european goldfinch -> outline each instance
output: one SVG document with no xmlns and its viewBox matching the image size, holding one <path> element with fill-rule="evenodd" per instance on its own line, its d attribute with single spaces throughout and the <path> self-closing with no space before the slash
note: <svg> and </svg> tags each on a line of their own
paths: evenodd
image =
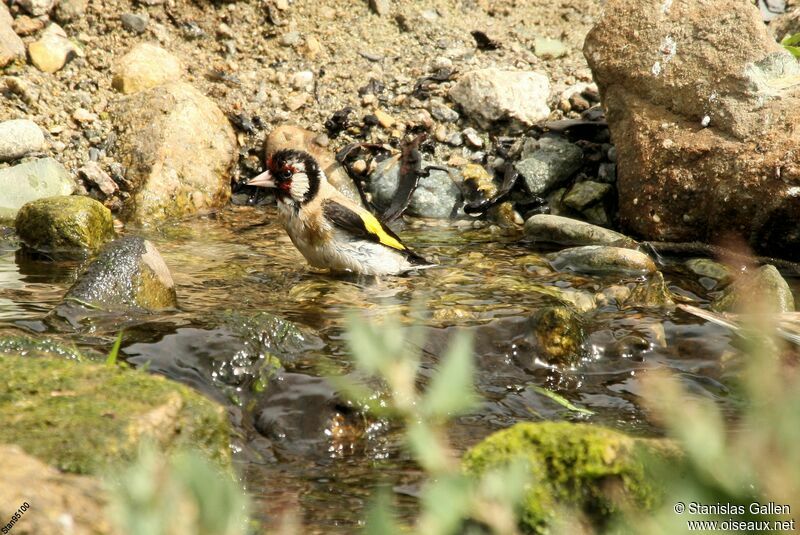
<svg viewBox="0 0 800 535">
<path fill-rule="evenodd" d="M 366 275 L 390 275 L 434 266 L 423 258 L 411 251 L 401 242 L 399 237 L 367 210 L 351 201 L 332 186 L 314 158 L 306 152 L 295 150 L 280 150 L 269 158 L 266 171 L 250 180 L 247 185 L 275 189 L 280 221 L 295 246 L 312 266 L 336 272 L 347 272 Z"/>
</svg>

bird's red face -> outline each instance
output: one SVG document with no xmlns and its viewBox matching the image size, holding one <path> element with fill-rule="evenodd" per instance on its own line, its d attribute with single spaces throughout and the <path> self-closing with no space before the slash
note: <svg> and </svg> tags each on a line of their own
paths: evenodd
<svg viewBox="0 0 800 535">
<path fill-rule="evenodd" d="M 316 195 L 319 187 L 320 173 L 316 162 L 311 156 L 304 152 L 289 150 L 283 150 L 276 153 L 267 160 L 267 170 L 249 181 L 247 185 L 269 188 L 274 189 L 279 200 L 301 204 L 307 202 Z"/>
</svg>

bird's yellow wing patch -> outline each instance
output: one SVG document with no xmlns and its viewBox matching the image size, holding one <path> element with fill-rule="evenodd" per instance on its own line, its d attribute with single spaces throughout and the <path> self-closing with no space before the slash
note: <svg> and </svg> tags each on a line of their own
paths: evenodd
<svg viewBox="0 0 800 535">
<path fill-rule="evenodd" d="M 368 232 L 377 236 L 379 242 L 389 247 L 400 250 L 405 250 L 406 248 L 395 236 L 390 235 L 378 219 L 368 212 L 364 211 L 359 214 L 364 223 L 364 225 Z"/>
</svg>

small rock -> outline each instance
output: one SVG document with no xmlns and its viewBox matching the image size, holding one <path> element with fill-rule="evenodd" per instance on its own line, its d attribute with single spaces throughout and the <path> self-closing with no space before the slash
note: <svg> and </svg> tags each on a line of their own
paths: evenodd
<svg viewBox="0 0 800 535">
<path fill-rule="evenodd" d="M 549 98 L 550 86 L 548 78 L 543 74 L 527 71 L 512 71 L 488 68 L 469 72 L 462 76 L 450 90 L 449 95 L 452 100 L 460 105 L 471 118 L 484 128 L 489 128 L 497 121 L 512 121 L 527 127 L 549 117 L 550 111 L 547 102 Z"/>
<path fill-rule="evenodd" d="M 574 184 L 567 194 L 563 197 L 562 201 L 565 205 L 578 211 L 580 211 L 595 203 L 602 201 L 612 187 L 608 184 L 590 181 L 585 181 Z"/>
<path fill-rule="evenodd" d="M 533 313 L 528 322 L 530 332 L 529 336 L 532 340 L 537 360 L 542 359 L 546 364 L 569 367 L 574 366 L 581 358 L 583 351 L 582 347 L 585 335 L 581 319 L 579 315 L 568 306 L 555 306 L 540 309 Z M 535 362 L 521 364 L 529 366 L 535 366 Z"/>
<path fill-rule="evenodd" d="M 611 221 L 607 212 L 603 204 L 601 203 L 590 207 L 582 211 L 582 214 L 590 224 L 603 226 L 609 226 Z"/>
<path fill-rule="evenodd" d="M 44 134 L 37 124 L 32 121 L 25 119 L 18 119 L 0 122 L 0 162 L 12 160 L 20 158 L 29 154 L 42 151 L 45 141 Z"/>
<path fill-rule="evenodd" d="M 36 85 L 21 77 L 9 76 L 4 77 L 5 86 L 8 91 L 16 95 L 24 102 L 29 105 L 33 105 L 37 103 L 40 97 L 40 92 Z"/>
<path fill-rule="evenodd" d="M 464 138 L 461 132 L 455 132 L 448 137 L 446 141 L 449 145 L 456 147 L 461 147 L 464 143 Z"/>
<path fill-rule="evenodd" d="M 15 230 L 24 244 L 39 252 L 73 255 L 81 255 L 99 248 L 114 237 L 114 230 L 111 212 L 99 202 L 88 197 L 71 195 L 44 198 L 25 204 L 19 211 L 15 220 Z"/>
<path fill-rule="evenodd" d="M 142 43 L 137 45 L 122 57 L 118 62 L 112 82 L 113 87 L 124 94 L 129 94 L 179 80 L 183 70 L 180 62 L 176 57 L 160 47 L 147 43 Z"/>
<path fill-rule="evenodd" d="M 308 36 L 305 40 L 303 52 L 308 58 L 313 59 L 322 51 L 322 46 L 316 38 L 312 36 Z"/>
<path fill-rule="evenodd" d="M 534 52 L 537 57 L 544 59 L 554 59 L 566 56 L 568 52 L 568 48 L 561 40 L 544 37 L 537 37 L 534 42 Z"/>
<path fill-rule="evenodd" d="M 717 312 L 758 313 L 768 312 L 773 313 L 782 313 L 795 312 L 795 306 L 793 294 L 787 283 L 778 270 L 773 265 L 765 265 L 753 272 L 742 275 L 725 289 L 722 295 L 712 303 L 711 309 Z"/>
<path fill-rule="evenodd" d="M 561 245 L 581 246 L 586 245 L 607 245 L 619 247 L 633 248 L 637 245 L 634 240 L 620 233 L 578 220 L 549 214 L 537 214 L 527 220 L 524 227 L 526 238 L 538 242 L 555 243 Z"/>
<path fill-rule="evenodd" d="M 616 164 L 612 163 L 601 163 L 598 168 L 598 180 L 605 183 L 611 184 L 616 182 Z"/>
<path fill-rule="evenodd" d="M 59 70 L 71 59 L 79 55 L 79 51 L 67 37 L 63 29 L 55 24 L 50 24 L 43 33 L 40 39 L 30 44 L 28 50 L 32 62 L 39 70 L 49 73 L 53 73 Z"/>
<path fill-rule="evenodd" d="M 96 161 L 90 161 L 78 170 L 79 175 L 90 185 L 94 186 L 102 192 L 105 197 L 111 196 L 117 192 L 119 188 L 115 181 L 106 173 L 102 169 Z"/>
<path fill-rule="evenodd" d="M 25 56 L 25 45 L 13 28 L 13 20 L 4 2 L 0 2 L 0 68 L 3 67 L 16 60 L 24 60 Z"/>
<path fill-rule="evenodd" d="M 540 196 L 567 179 L 580 169 L 582 162 L 583 154 L 580 148 L 564 139 L 557 137 L 544 137 L 539 140 L 539 148 L 534 150 L 528 155 L 523 152 L 523 159 L 515 164 L 515 168 L 521 174 L 529 192 L 533 195 Z"/>
<path fill-rule="evenodd" d="M 279 39 L 279 43 L 283 46 L 289 47 L 298 45 L 301 40 L 301 33 L 294 31 L 282 34 Z"/>
<path fill-rule="evenodd" d="M 131 13 L 125 13 L 120 16 L 120 18 L 123 28 L 135 34 L 141 34 L 146 31 L 149 21 L 149 17 L 145 14 L 140 15 Z"/>
<path fill-rule="evenodd" d="M 75 190 L 75 183 L 65 168 L 53 158 L 43 158 L 30 161 L 11 167 L 0 169 L 0 189 L 3 193 L 0 197 L 0 218 L 14 218 L 21 207 L 27 203 L 41 198 L 62 195 L 69 195 Z"/>
<path fill-rule="evenodd" d="M 171 274 L 163 259 L 152 243 L 139 237 L 126 237 L 118 239 L 107 245 L 68 291 L 64 299 L 65 303 L 77 303 L 84 307 L 88 305 L 106 312 L 157 311 L 178 307 L 175 287 Z"/>
<path fill-rule="evenodd" d="M 351 170 L 355 173 L 359 175 L 364 174 L 367 169 L 367 163 L 362 159 L 360 159 L 355 161 L 351 167 Z"/>
<path fill-rule="evenodd" d="M 302 107 L 307 103 L 308 99 L 308 95 L 305 93 L 299 93 L 301 94 L 290 95 L 286 100 L 286 106 L 288 110 L 292 111 L 296 111 Z"/>
<path fill-rule="evenodd" d="M 227 24 L 223 22 L 218 25 L 216 33 L 218 38 L 223 39 L 235 39 L 236 35 L 233 29 Z"/>
<path fill-rule="evenodd" d="M 26 36 L 31 35 L 41 30 L 45 24 L 44 20 L 36 18 L 32 18 L 24 15 L 20 15 L 14 20 L 13 27 L 14 30 L 18 36 Z"/>
<path fill-rule="evenodd" d="M 434 137 L 438 142 L 443 143 L 447 140 L 448 135 L 447 134 L 447 128 L 443 125 L 438 125 L 434 132 Z"/>
<path fill-rule="evenodd" d="M 73 111 L 72 117 L 75 121 L 82 124 L 85 123 L 90 123 L 94 122 L 98 120 L 98 116 L 95 114 L 83 108 L 78 108 L 74 113 Z"/>
<path fill-rule="evenodd" d="M 715 288 L 719 283 L 725 284 L 731 281 L 733 277 L 731 269 L 724 265 L 706 258 L 695 258 L 687 260 L 684 264 L 691 272 L 700 277 L 700 282 L 706 289 L 711 290 Z"/>
<path fill-rule="evenodd" d="M 391 10 L 391 5 L 390 0 L 369 0 L 369 6 L 377 15 L 381 16 L 385 16 L 389 14 Z"/>
<path fill-rule="evenodd" d="M 373 113 L 378 119 L 379 124 L 384 128 L 389 128 L 393 126 L 397 121 L 390 115 L 382 110 L 378 109 Z"/>
<path fill-rule="evenodd" d="M 83 17 L 86 11 L 88 4 L 88 0 L 59 0 L 54 13 L 56 20 L 61 23 L 68 23 L 79 19 Z"/>
<path fill-rule="evenodd" d="M 464 140 L 466 140 L 467 144 L 473 148 L 480 148 L 484 146 L 483 140 L 478 134 L 474 128 L 466 128 L 462 133 Z"/>
<path fill-rule="evenodd" d="M 430 106 L 430 112 L 434 119 L 444 122 L 457 122 L 460 116 L 456 111 L 442 103 L 436 102 L 432 102 Z"/>
<path fill-rule="evenodd" d="M 294 74 L 291 79 L 291 84 L 293 88 L 300 89 L 305 89 L 313 83 L 314 77 L 314 73 L 310 71 L 301 71 Z"/>
<path fill-rule="evenodd" d="M 276 0 L 275 5 L 278 10 L 285 11 L 289 9 L 289 4 L 288 0 Z"/>
<path fill-rule="evenodd" d="M 588 274 L 618 274 L 632 276 L 638 276 L 653 273 L 657 270 L 654 262 L 647 254 L 631 249 L 608 246 L 583 246 L 563 250 L 550 256 L 552 267 L 559 271 L 573 271 Z"/>
<path fill-rule="evenodd" d="M 418 186 L 411 198 L 408 209 L 408 213 L 415 216 L 445 219 L 453 217 L 464 202 L 461 191 L 446 172 L 433 169 L 428 176 L 420 178 Z M 399 157 L 393 157 L 380 162 L 370 177 L 368 188 L 373 197 L 374 202 L 381 208 L 386 208 L 390 205 L 398 186 L 399 180 Z M 432 163 L 423 161 L 423 167 Z"/>
<path fill-rule="evenodd" d="M 625 302 L 625 307 L 674 307 L 675 303 L 671 293 L 667 286 L 662 273 L 657 271 L 650 276 L 647 281 L 636 286 L 631 292 L 630 296 Z"/>
<path fill-rule="evenodd" d="M 47 15 L 54 6 L 57 0 L 17 0 L 17 3 L 29 14 L 36 17 L 40 16 Z"/>
</svg>

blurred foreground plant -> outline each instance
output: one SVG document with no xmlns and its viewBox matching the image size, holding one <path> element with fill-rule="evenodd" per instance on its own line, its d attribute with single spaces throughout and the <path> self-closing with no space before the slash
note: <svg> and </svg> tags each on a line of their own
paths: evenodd
<svg viewBox="0 0 800 535">
<path fill-rule="evenodd" d="M 143 444 L 135 461 L 116 476 L 107 478 L 111 493 L 110 515 L 120 532 L 126 535 L 242 535 L 247 532 L 248 500 L 231 476 L 200 454 L 192 451 L 179 452 L 167 457 L 150 444 Z"/>
<path fill-rule="evenodd" d="M 391 418 L 403 424 L 408 448 L 428 477 L 421 492 L 421 511 L 413 527 L 399 525 L 393 515 L 390 495 L 380 493 L 367 518 L 366 533 L 379 535 L 403 532 L 436 535 L 456 533 L 482 533 L 517 534 L 517 506 L 521 500 L 528 482 L 528 472 L 522 460 L 477 478 L 462 471 L 460 460 L 449 444 L 446 434 L 446 424 L 452 418 L 475 410 L 479 405 L 473 386 L 472 339 L 462 333 L 455 337 L 441 359 L 438 369 L 423 393 L 419 389 L 421 330 L 402 328 L 397 320 L 378 325 L 355 319 L 350 322 L 348 341 L 357 369 L 365 375 L 382 380 L 388 388 L 388 399 L 383 399 L 366 386 L 338 378 L 334 380 L 348 396 L 378 416 Z"/>
</svg>

